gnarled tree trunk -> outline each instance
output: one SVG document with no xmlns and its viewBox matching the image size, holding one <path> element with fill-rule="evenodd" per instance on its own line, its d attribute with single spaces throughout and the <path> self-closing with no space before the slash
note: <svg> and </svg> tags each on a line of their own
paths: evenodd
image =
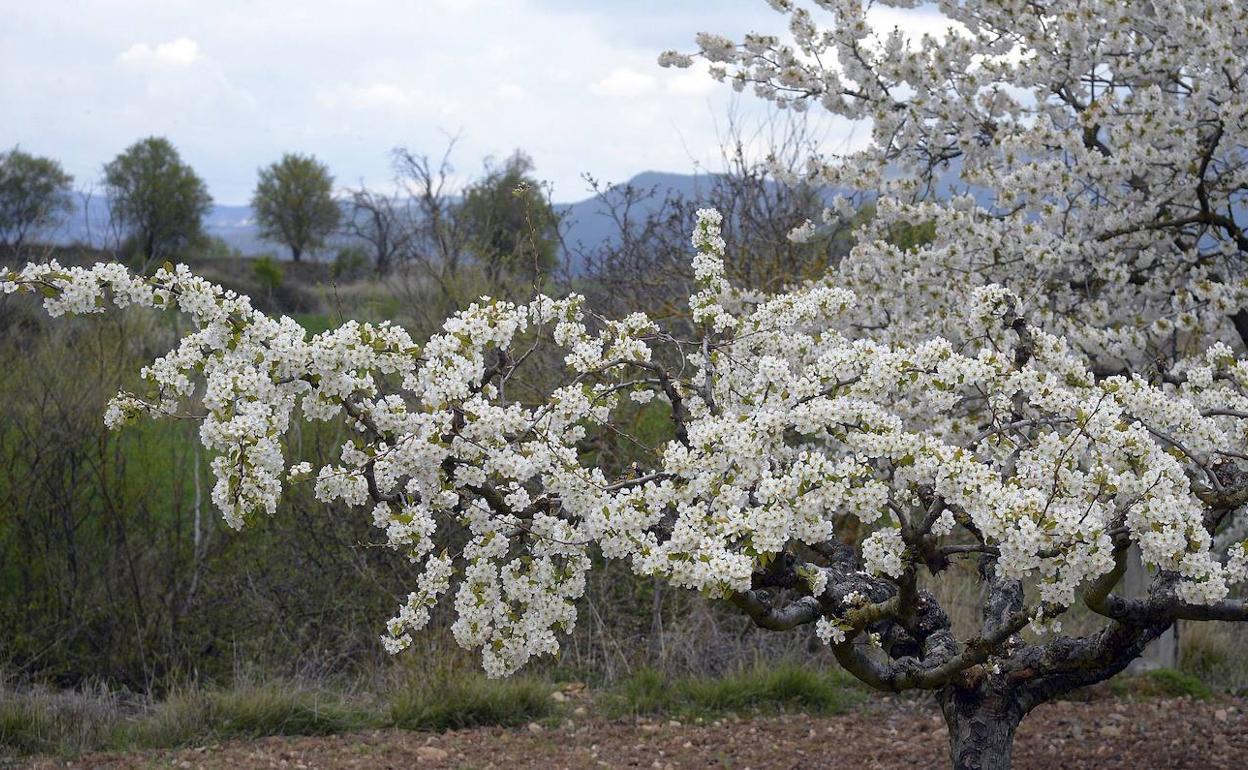
<svg viewBox="0 0 1248 770">
<path fill-rule="evenodd" d="M 1011 768 L 1012 746 L 1017 727 L 1033 707 L 1079 688 L 1103 681 L 1122 671 L 1151 642 L 1169 627 L 1171 621 L 1163 619 L 1152 624 L 1127 625 L 1114 622 L 1096 634 L 1079 638 L 1059 637 L 1045 644 L 1026 647 L 1000 663 L 1001 671 L 989 672 L 981 667 L 967 671 L 959 680 L 936 692 L 949 732 L 951 764 L 955 770 L 983 770 Z"/>
<path fill-rule="evenodd" d="M 939 692 L 938 698 L 949 732 L 951 764 L 955 770 L 994 770 L 1011 768 L 1012 749 L 1015 732 L 1025 713 L 1020 701 L 1008 691 L 974 690 L 951 686 Z"/>
</svg>

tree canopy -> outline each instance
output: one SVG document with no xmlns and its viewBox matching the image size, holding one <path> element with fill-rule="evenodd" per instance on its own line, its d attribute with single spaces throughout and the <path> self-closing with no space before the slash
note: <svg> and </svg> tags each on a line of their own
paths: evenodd
<svg viewBox="0 0 1248 770">
<path fill-rule="evenodd" d="M 16 253 L 30 237 L 56 224 L 58 220 L 73 210 L 70 188 L 73 178 L 63 170 L 59 162 L 53 159 L 31 155 L 18 148 L 0 153 L 0 245 Z"/>
<path fill-rule="evenodd" d="M 530 277 L 549 272 L 556 264 L 558 218 L 536 179 L 532 175 L 534 168 L 531 158 L 517 150 L 501 166 L 487 168 L 485 175 L 467 188 L 456 212 L 468 239 L 468 249 L 472 256 L 484 266 L 488 276 L 493 280 L 506 273 Z"/>
<path fill-rule="evenodd" d="M 127 247 L 137 252 L 148 263 L 172 256 L 202 234 L 203 217 L 211 210 L 212 199 L 204 182 L 188 164 L 184 163 L 176 149 L 166 138 L 152 136 L 136 142 L 104 166 L 105 182 L 110 210 L 114 223 L 125 237 Z"/>
<path fill-rule="evenodd" d="M 263 237 L 280 242 L 289 248 L 293 260 L 298 262 L 307 250 L 319 248 L 338 226 L 342 213 L 338 204 L 333 198 L 333 178 L 327 167 L 314 157 L 288 153 L 278 161 L 262 169 L 251 203 Z"/>
</svg>

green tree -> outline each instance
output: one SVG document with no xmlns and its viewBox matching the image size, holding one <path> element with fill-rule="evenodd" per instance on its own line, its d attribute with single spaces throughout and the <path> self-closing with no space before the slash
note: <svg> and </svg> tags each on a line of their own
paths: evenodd
<svg viewBox="0 0 1248 770">
<path fill-rule="evenodd" d="M 261 228 L 262 237 L 285 244 L 290 250 L 293 260 L 298 262 L 306 250 L 318 248 L 337 227 L 341 216 L 341 210 L 332 197 L 333 179 L 327 167 L 314 157 L 287 153 L 282 159 L 259 171 L 259 179 L 251 204 Z"/>
<path fill-rule="evenodd" d="M 468 252 L 480 262 L 491 280 L 496 280 L 504 274 L 531 277 L 548 272 L 556 263 L 558 217 L 532 174 L 534 168 L 532 160 L 522 152 L 516 151 L 499 167 L 487 167 L 485 175 L 466 190 L 458 214 L 468 236 Z"/>
<path fill-rule="evenodd" d="M 148 262 L 171 255 L 202 234 L 202 221 L 213 203 L 203 180 L 185 163 L 171 143 L 163 137 L 148 137 L 133 144 L 104 167 L 112 221 L 126 234 L 128 245 Z"/>
<path fill-rule="evenodd" d="M 73 179 L 55 159 L 31 155 L 16 148 L 0 154 L 0 246 L 13 253 L 17 252 L 29 237 L 55 224 L 74 208 L 69 188 Z"/>
</svg>

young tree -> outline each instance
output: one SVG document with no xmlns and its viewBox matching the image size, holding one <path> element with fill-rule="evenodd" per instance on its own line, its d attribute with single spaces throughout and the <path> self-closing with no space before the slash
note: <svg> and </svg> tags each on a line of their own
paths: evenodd
<svg viewBox="0 0 1248 770">
<path fill-rule="evenodd" d="M 0 245 L 12 253 L 17 253 L 28 238 L 56 224 L 60 218 L 73 210 L 70 187 L 73 178 L 65 172 L 55 159 L 35 156 L 16 148 L 0 154 Z"/>
<path fill-rule="evenodd" d="M 467 189 L 456 213 L 468 235 L 468 251 L 483 265 L 490 280 L 495 282 L 505 273 L 533 277 L 549 272 L 556 264 L 558 218 L 537 181 L 532 176 L 533 162 L 526 154 L 516 151 L 499 167 L 487 167 L 486 174 Z"/>
<path fill-rule="evenodd" d="M 293 261 L 299 262 L 303 253 L 310 249 L 319 248 L 338 225 L 342 212 L 332 196 L 333 180 L 327 167 L 314 157 L 287 153 L 278 161 L 261 170 L 251 203 L 263 237 L 283 243 L 290 249 Z"/>
<path fill-rule="evenodd" d="M 212 200 L 203 181 L 188 164 L 183 163 L 178 152 L 168 140 L 162 137 L 149 137 L 133 144 L 104 167 L 106 187 L 111 217 L 127 238 L 129 247 L 138 251 L 146 263 L 170 257 L 202 233 L 202 220 L 211 208 Z"/>
<path fill-rule="evenodd" d="M 587 323 L 578 295 L 516 304 L 486 300 L 455 315 L 421 349 L 398 326 L 351 323 L 308 339 L 292 319 L 271 319 L 180 266 L 139 279 L 117 265 L 65 269 L 50 263 L 0 275 L 0 291 L 42 290 L 49 313 L 98 311 L 106 300 L 182 308 L 197 330 L 143 375 L 151 392 L 118 394 L 106 422 L 174 413 L 205 379 L 203 442 L 214 453 L 215 501 L 233 526 L 274 508 L 284 481 L 312 478 L 320 499 L 367 507 L 389 543 L 422 567 L 383 640 L 400 651 L 454 583 L 457 641 L 481 652 L 488 673 L 501 676 L 558 647 L 557 631 L 571 627 L 592 553 L 627 561 L 636 572 L 727 599 L 763 628 L 781 631 L 811 624 L 846 670 L 882 691 L 933 690 L 948 722 L 955 767 L 1008 767 L 1014 728 L 1034 705 L 1116 674 L 1177 619 L 1248 620 L 1248 605 L 1230 594 L 1248 575 L 1243 509 L 1248 502 L 1248 365 L 1239 335 L 1248 240 L 1238 223 L 1248 155 L 1243 49 L 1248 11 L 1231 0 L 1131 4 L 946 2 L 940 8 L 963 25 L 941 43 L 872 35 L 857 1 L 824 1 L 837 23 L 825 31 L 787 0 L 771 2 L 791 16 L 796 49 L 757 34 L 740 45 L 704 34 L 702 54 L 791 106 L 810 100 L 874 122 L 875 145 L 822 171 L 830 179 L 864 178 L 881 187 L 876 219 L 861 225 L 857 247 L 828 278 L 775 294 L 736 289 L 726 277 L 720 214 L 700 211 L 694 235 L 692 334 L 669 334 L 641 313 Z M 580 445 L 594 431 L 628 429 L 612 420 L 625 399 L 666 403 L 673 438 L 650 448 L 645 466 L 611 477 L 581 461 Z M 919 575 L 975 558 L 984 587 L 982 626 L 964 641 Z M 281 442 L 297 407 L 307 419 L 342 419 L 361 432 L 332 466 L 285 465 Z M 566 379 L 520 401 L 513 385 L 544 345 L 564 356 Z M 923 200 L 932 169 L 957 158 L 977 195 Z M 1133 543 L 1156 573 L 1144 598 L 1117 591 Z M 1062 636 L 1061 616 L 1078 602 L 1105 619 L 1090 636 Z M 897 223 L 932 222 L 929 233 L 904 249 L 877 235 Z M 468 542 L 447 540 L 448 522 L 466 525 Z"/>
</svg>

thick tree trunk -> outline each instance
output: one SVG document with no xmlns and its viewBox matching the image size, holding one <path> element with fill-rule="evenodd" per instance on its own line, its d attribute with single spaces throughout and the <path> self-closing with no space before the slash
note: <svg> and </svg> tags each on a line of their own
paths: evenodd
<svg viewBox="0 0 1248 770">
<path fill-rule="evenodd" d="M 1015 732 L 1025 713 L 1018 701 L 1005 692 L 1000 693 L 949 687 L 938 695 L 949 733 L 951 763 L 954 770 L 1009 770 L 1012 762 L 1012 748 Z"/>
<path fill-rule="evenodd" d="M 1164 668 L 1176 669 L 1179 663 L 1177 625 L 1170 625 L 1161 635 L 1145 646 L 1140 656 L 1127 667 L 1134 672 L 1148 671 Z M 1127 555 L 1127 567 L 1121 584 L 1123 597 L 1135 599 L 1147 599 L 1154 577 L 1143 564 L 1138 545 L 1131 545 Z"/>
</svg>

